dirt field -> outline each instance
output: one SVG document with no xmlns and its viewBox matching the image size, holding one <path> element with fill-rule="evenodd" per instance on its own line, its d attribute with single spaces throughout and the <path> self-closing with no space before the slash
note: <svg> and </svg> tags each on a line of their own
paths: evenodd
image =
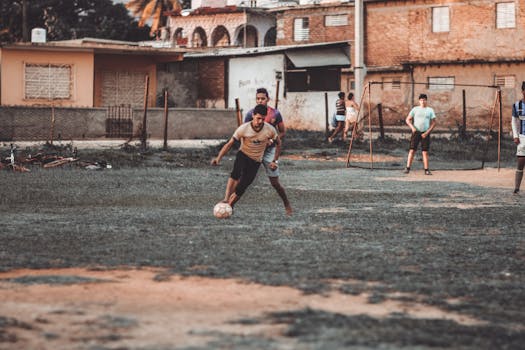
<svg viewBox="0 0 525 350">
<path fill-rule="evenodd" d="M 481 170 L 443 170 L 463 167 L 468 159 L 451 161 L 438 152 L 430 156 L 435 175 L 425 176 L 418 160 L 409 176 L 401 173 L 407 150 L 389 146 L 390 151 L 375 155 L 375 170 L 345 166 L 346 147 L 311 143 L 309 148 L 292 149 L 293 137 L 281 161 L 282 179 L 295 211 L 293 217 L 286 216 L 278 197 L 262 172 L 236 207 L 233 218 L 221 221 L 212 216 L 213 205 L 221 199 L 234 155 L 232 151 L 219 168 L 207 165 L 217 148 L 140 152 L 80 151 L 81 159 L 104 159 L 114 167 L 96 172 L 73 164 L 48 170 L 34 165 L 27 174 L 0 170 L 0 349 L 139 349 L 144 350 L 183 349 L 187 350 L 216 349 L 523 349 L 525 342 L 525 240 L 522 229 L 525 195 L 512 195 L 514 173 L 512 152 L 506 151 L 500 171 L 492 160 Z M 356 150 L 351 163 L 360 166 L 368 157 L 365 147 Z"/>
</svg>

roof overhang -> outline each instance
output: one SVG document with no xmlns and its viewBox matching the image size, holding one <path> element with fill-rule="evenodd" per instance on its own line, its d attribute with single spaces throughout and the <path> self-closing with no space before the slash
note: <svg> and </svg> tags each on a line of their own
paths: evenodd
<svg viewBox="0 0 525 350">
<path fill-rule="evenodd" d="M 41 43 L 18 43 L 3 45 L 1 49 L 12 50 L 49 51 L 70 52 L 87 52 L 97 54 L 141 55 L 168 56 L 181 56 L 185 53 L 192 50 L 177 48 L 159 48 L 151 46 L 146 46 L 139 43 L 131 42 L 125 42 L 86 38 L 84 39 L 70 40 Z"/>
<path fill-rule="evenodd" d="M 325 48 L 314 48 L 298 50 L 293 50 L 285 51 L 286 55 L 293 64 L 295 68 L 301 68 L 324 67 L 328 66 L 341 67 L 349 67 L 351 64 L 350 59 L 343 48 L 335 47 L 327 47 Z"/>
</svg>

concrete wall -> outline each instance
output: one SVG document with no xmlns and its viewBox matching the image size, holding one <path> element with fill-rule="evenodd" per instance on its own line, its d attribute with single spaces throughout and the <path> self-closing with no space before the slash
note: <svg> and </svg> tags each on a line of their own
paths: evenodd
<svg viewBox="0 0 525 350">
<path fill-rule="evenodd" d="M 0 107 L 0 141 L 47 140 L 51 137 L 52 125 L 51 120 L 54 115 L 53 139 L 74 140 L 106 138 L 106 108 L 66 108 L 34 107 Z M 170 108 L 168 114 L 168 139 L 207 139 L 226 138 L 230 137 L 237 126 L 237 121 L 235 111 L 230 109 L 194 109 Z M 157 139 L 163 139 L 164 131 L 164 110 L 160 108 L 152 108 L 147 110 L 147 128 L 148 138 Z M 143 110 L 135 109 L 133 113 L 133 132 L 135 138 L 139 138 L 143 117 Z"/>
<path fill-rule="evenodd" d="M 276 71 L 284 72 L 284 54 L 277 54 L 275 55 L 268 55 L 253 57 L 245 57 L 231 58 L 229 61 L 229 66 L 228 70 L 229 74 L 228 80 L 229 84 L 229 106 L 235 106 L 235 98 L 239 99 L 240 106 L 244 113 L 255 106 L 255 98 L 257 88 L 264 87 L 269 90 L 270 98 L 270 104 L 274 105 L 276 96 L 275 96 L 277 84 L 276 75 Z M 283 97 L 283 90 L 281 85 L 279 96 L 279 106 Z M 253 70 L 256 66 L 256 71 Z"/>
<path fill-rule="evenodd" d="M 70 107 L 89 107 L 93 106 L 93 88 L 94 60 L 93 53 L 89 52 L 69 52 L 66 54 L 63 52 L 39 50 L 14 50 L 2 48 L 1 81 L 1 99 L 2 105 L 51 105 L 51 101 L 44 99 L 33 99 L 29 100 L 25 99 L 24 83 L 25 77 L 24 64 L 50 64 L 71 65 L 72 77 L 73 82 L 71 98 L 66 100 L 56 100 L 52 103 Z"/>
</svg>

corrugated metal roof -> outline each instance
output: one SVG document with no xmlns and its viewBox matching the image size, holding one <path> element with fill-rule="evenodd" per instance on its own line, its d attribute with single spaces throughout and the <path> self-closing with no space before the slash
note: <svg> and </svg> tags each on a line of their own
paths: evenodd
<svg viewBox="0 0 525 350">
<path fill-rule="evenodd" d="M 306 48 L 340 47 L 348 47 L 350 42 L 351 41 L 340 41 L 336 42 L 307 44 L 287 45 L 261 47 L 245 48 L 209 48 L 205 51 L 197 52 L 191 52 L 185 53 L 184 57 L 188 58 L 209 57 L 221 57 L 238 56 L 253 55 L 268 54 L 287 51 L 288 50 Z"/>
<path fill-rule="evenodd" d="M 309 49 L 295 50 L 286 52 L 286 56 L 290 59 L 296 68 L 318 67 L 327 66 L 350 66 L 350 59 L 341 48 L 311 48 Z"/>
</svg>

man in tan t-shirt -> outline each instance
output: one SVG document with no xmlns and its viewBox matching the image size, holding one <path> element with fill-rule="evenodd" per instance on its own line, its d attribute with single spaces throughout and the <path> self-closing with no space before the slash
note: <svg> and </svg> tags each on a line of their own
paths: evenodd
<svg viewBox="0 0 525 350">
<path fill-rule="evenodd" d="M 232 137 L 222 148 L 217 157 L 211 161 L 211 165 L 218 165 L 223 157 L 232 147 L 236 140 L 241 142 L 241 146 L 236 156 L 233 169 L 228 180 L 224 201 L 229 203 L 233 207 L 256 177 L 257 172 L 261 164 L 265 150 L 268 144 L 272 142 L 276 144 L 275 160 L 269 165 L 277 167 L 276 161 L 280 154 L 280 140 L 277 132 L 275 128 L 269 124 L 263 121 L 267 113 L 267 107 L 264 105 L 257 105 L 254 109 L 252 121 L 243 124 L 237 128 Z"/>
</svg>

